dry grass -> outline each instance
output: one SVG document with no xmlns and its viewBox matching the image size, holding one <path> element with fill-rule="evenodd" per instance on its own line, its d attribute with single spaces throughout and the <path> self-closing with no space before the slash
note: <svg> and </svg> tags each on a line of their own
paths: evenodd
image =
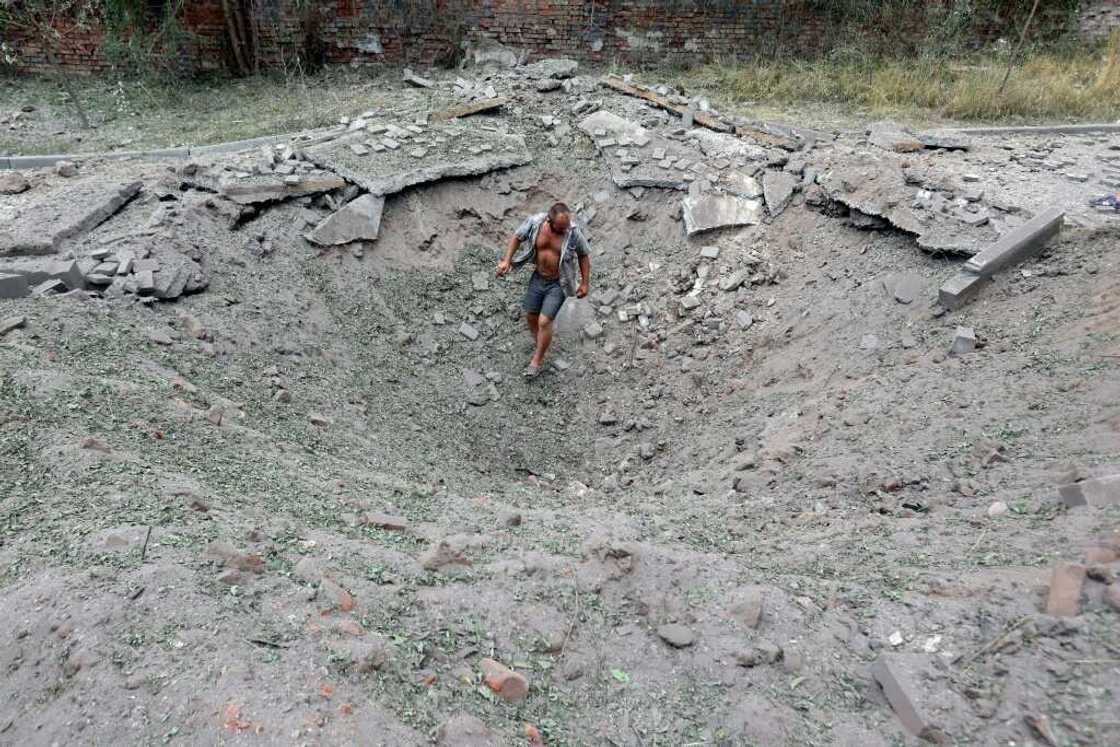
<svg viewBox="0 0 1120 747">
<path fill-rule="evenodd" d="M 1111 121 L 1120 117 L 1120 31 L 1104 46 L 1061 53 L 1032 53 L 1014 69 L 1003 93 L 999 92 L 1006 70 L 1006 56 L 980 55 L 965 58 L 868 60 L 857 55 L 839 55 L 824 61 L 761 61 L 737 65 L 713 64 L 680 74 L 679 82 L 687 87 L 707 89 L 718 99 L 767 105 L 825 104 L 865 114 L 900 116 L 913 119 L 1003 122 L 1010 121 Z"/>
</svg>

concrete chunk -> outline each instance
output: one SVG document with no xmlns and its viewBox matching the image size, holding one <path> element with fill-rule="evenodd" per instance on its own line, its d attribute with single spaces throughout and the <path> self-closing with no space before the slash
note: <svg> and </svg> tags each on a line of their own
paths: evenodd
<svg viewBox="0 0 1120 747">
<path fill-rule="evenodd" d="M 939 290 L 939 300 L 942 306 L 949 310 L 955 310 L 963 306 L 976 297 L 980 292 L 991 280 L 968 272 L 962 272 L 944 283 Z"/>
<path fill-rule="evenodd" d="M 938 723 L 939 718 L 947 722 L 956 721 L 951 712 L 960 708 L 959 700 L 939 679 L 932 654 L 882 654 L 872 668 L 872 675 L 881 687 L 892 709 L 903 725 L 911 734 L 930 742 L 945 744 L 951 741 Z"/>
<path fill-rule="evenodd" d="M 63 260 L 48 258 L 35 257 L 14 259 L 0 265 L 0 274 L 12 274 L 25 276 L 29 285 L 38 285 L 50 280 L 62 281 L 70 290 L 85 288 L 85 274 L 76 260 Z"/>
<path fill-rule="evenodd" d="M 1082 588 L 1086 575 L 1086 567 L 1080 564 L 1063 561 L 1059 561 L 1054 568 L 1049 589 L 1046 607 L 1047 615 L 1070 617 L 1079 615 L 1080 609 L 1080 600 Z"/>
<path fill-rule="evenodd" d="M 977 340 L 973 328 L 969 327 L 958 326 L 950 350 L 950 355 L 961 355 L 975 351 Z"/>
<path fill-rule="evenodd" d="M 26 318 L 23 316 L 14 316 L 0 320 L 0 338 L 6 335 L 10 332 L 18 328 L 24 327 L 26 324 Z"/>
<path fill-rule="evenodd" d="M 464 321 L 460 326 L 458 332 L 464 337 L 469 340 L 473 341 L 477 340 L 480 334 L 476 328 Z"/>
<path fill-rule="evenodd" d="M 788 204 L 799 181 L 794 175 L 784 171 L 777 171 L 769 170 L 763 176 L 763 190 L 768 210 L 774 218 L 782 213 Z"/>
<path fill-rule="evenodd" d="M 95 177 L 89 177 L 73 181 L 45 195 L 33 205 L 22 211 L 18 217 L 0 225 L 0 256 L 43 255 L 57 252 L 62 242 L 86 233 L 109 218 L 134 197 L 142 187 L 142 182 L 114 182 Z"/>
<path fill-rule="evenodd" d="M 270 175 L 251 176 L 224 180 L 220 186 L 221 194 L 239 204 L 246 205 L 272 202 L 294 197 L 330 191 L 346 186 L 346 180 L 334 174 L 320 172 L 307 174 L 301 177 L 295 175 L 282 177 Z"/>
<path fill-rule="evenodd" d="M 311 242 L 324 246 L 344 244 L 359 240 L 372 241 L 377 239 L 385 201 L 383 197 L 366 194 L 352 201 L 320 223 L 308 236 Z"/>
<path fill-rule="evenodd" d="M 1052 238 L 1059 233 L 1064 221 L 1064 211 L 1058 208 L 1051 208 L 1001 237 L 995 244 L 973 256 L 965 264 L 965 270 L 983 277 L 990 277 L 1000 271 L 1023 261 L 1038 254 Z"/>
<path fill-rule="evenodd" d="M 730 195 L 707 193 L 709 194 L 690 195 L 682 199 L 682 213 L 687 234 L 691 236 L 705 231 L 722 228 L 749 225 L 756 225 L 762 221 L 762 207 L 759 201 Z"/>
<path fill-rule="evenodd" d="M 13 299 L 26 297 L 30 292 L 30 287 L 26 277 L 22 275 L 10 274 L 0 274 L 0 299 Z"/>
<path fill-rule="evenodd" d="M 1120 504 L 1120 474 L 1114 474 L 1063 485 L 1058 489 L 1062 499 L 1069 507 L 1087 506 L 1103 506 Z"/>
</svg>

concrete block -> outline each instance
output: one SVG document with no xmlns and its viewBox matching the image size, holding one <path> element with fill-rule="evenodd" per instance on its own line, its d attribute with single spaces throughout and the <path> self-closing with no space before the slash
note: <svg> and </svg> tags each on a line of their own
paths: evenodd
<svg viewBox="0 0 1120 747">
<path fill-rule="evenodd" d="M 1047 615 L 1070 617 L 1079 615 L 1081 593 L 1086 575 L 1086 566 L 1066 561 L 1059 561 L 1055 566 L 1052 575 L 1046 607 Z"/>
<path fill-rule="evenodd" d="M 955 310 L 963 306 L 972 300 L 990 283 L 990 279 L 967 272 L 962 272 L 944 283 L 939 290 L 939 303 L 948 310 Z"/>
<path fill-rule="evenodd" d="M 0 274 L 0 299 L 9 299 L 22 298 L 28 296 L 30 292 L 30 288 L 26 276 L 14 274 Z"/>
<path fill-rule="evenodd" d="M 4 263 L 0 268 L 0 273 L 22 275 L 26 277 L 29 286 L 37 286 L 49 280 L 58 280 L 66 284 L 69 289 L 81 289 L 85 287 L 84 274 L 76 260 L 61 260 L 52 258 L 36 257 L 34 258 L 17 258 Z"/>
<path fill-rule="evenodd" d="M 951 712 L 960 708 L 959 700 L 937 675 L 932 654 L 882 654 L 872 668 L 872 675 L 881 687 L 892 709 L 908 731 L 923 740 L 943 744 L 952 742 L 936 721 L 942 718 L 947 724 L 957 721 L 959 713 L 955 718 Z"/>
<path fill-rule="evenodd" d="M 1051 208 L 1001 237 L 995 244 L 970 258 L 964 265 L 966 271 L 984 277 L 990 277 L 1000 271 L 1038 254 L 1052 238 L 1060 232 L 1064 219 L 1064 210 L 1057 208 Z"/>
<path fill-rule="evenodd" d="M 37 298 L 56 293 L 62 293 L 67 290 L 67 286 L 61 280 L 53 279 L 49 279 L 38 284 L 31 288 L 31 295 Z"/>
<path fill-rule="evenodd" d="M 465 338 L 472 341 L 477 340 L 480 334 L 478 330 L 470 324 L 463 322 L 460 326 L 458 331 Z"/>
<path fill-rule="evenodd" d="M 1070 507 L 1087 506 L 1103 506 L 1120 504 L 1120 474 L 1114 474 L 1059 486 L 1059 492 L 1063 501 Z"/>
<path fill-rule="evenodd" d="M 961 355 L 975 351 L 977 340 L 973 328 L 969 327 L 958 326 L 950 350 L 950 355 Z"/>
</svg>

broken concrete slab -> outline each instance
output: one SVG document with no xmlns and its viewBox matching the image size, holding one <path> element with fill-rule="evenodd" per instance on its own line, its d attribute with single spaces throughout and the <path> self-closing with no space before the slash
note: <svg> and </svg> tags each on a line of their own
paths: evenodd
<svg viewBox="0 0 1120 747">
<path fill-rule="evenodd" d="M 1053 616 L 1070 617 L 1077 616 L 1080 611 L 1080 598 L 1087 571 L 1086 566 L 1066 561 L 1058 561 L 1055 565 L 1052 575 L 1047 598 L 1046 613 Z"/>
<path fill-rule="evenodd" d="M 26 317 L 22 316 L 14 316 L 0 320 L 0 339 L 13 330 L 24 327 L 26 324 Z"/>
<path fill-rule="evenodd" d="M 500 108 L 509 102 L 505 97 L 490 97 L 448 109 L 431 115 L 432 121 L 444 121 L 456 119 Z"/>
<path fill-rule="evenodd" d="M 595 134 L 600 131 L 616 140 L 623 137 L 633 142 L 649 141 L 650 137 L 649 132 L 641 126 L 605 110 L 599 110 L 580 121 L 577 127 L 591 138 L 602 137 Z"/>
<path fill-rule="evenodd" d="M 1120 504 L 1120 474 L 1113 474 L 1062 485 L 1059 489 L 1060 496 L 1067 506 L 1073 507 L 1084 506 L 1091 506 L 1100 507 Z"/>
<path fill-rule="evenodd" d="M 896 153 L 909 153 L 924 150 L 925 146 L 915 134 L 894 121 L 879 121 L 869 125 L 866 132 L 870 143 L 875 146 Z"/>
<path fill-rule="evenodd" d="M 347 145 L 363 138 L 363 133 L 354 133 L 306 149 L 307 157 L 320 167 L 331 171 L 376 196 L 392 194 L 408 187 L 447 178 L 477 175 L 500 169 L 523 165 L 533 160 L 523 138 L 456 122 L 433 122 L 425 133 L 429 141 L 438 143 L 438 147 L 428 147 L 423 155 L 415 157 L 403 150 L 392 149 L 362 157 L 355 156 Z"/>
<path fill-rule="evenodd" d="M 726 194 L 707 193 L 696 195 L 688 195 L 682 199 L 682 213 L 687 234 L 691 236 L 705 231 L 722 228 L 758 224 L 762 221 L 763 214 L 762 206 L 759 201 Z"/>
<path fill-rule="evenodd" d="M 1004 235 L 991 246 L 981 251 L 969 259 L 965 264 L 965 270 L 983 277 L 990 277 L 1000 271 L 1023 261 L 1040 253 L 1049 241 L 1060 232 L 1064 221 L 1064 211 L 1059 208 L 1052 208 L 1041 213 L 1025 223 Z"/>
<path fill-rule="evenodd" d="M 97 177 L 89 177 L 66 183 L 43 195 L 33 204 L 24 209 L 0 229 L 0 256 L 41 255 L 56 253 L 65 240 L 77 237 L 91 230 L 112 216 L 139 193 L 143 183 L 138 181 L 125 183 L 105 180 Z"/>
<path fill-rule="evenodd" d="M 982 226 L 968 225 L 950 214 L 915 204 L 916 188 L 909 184 L 901 166 L 901 157 L 891 154 L 864 153 L 857 157 L 845 156 L 826 164 L 816 180 L 830 199 L 866 214 L 883 218 L 896 228 L 915 235 L 920 248 L 927 251 L 971 256 L 999 237 L 988 221 Z"/>
<path fill-rule="evenodd" d="M 753 199 L 764 195 L 763 187 L 756 178 L 737 170 L 728 170 L 721 174 L 717 185 L 727 192 L 742 197 Z"/>
<path fill-rule="evenodd" d="M 905 728 L 913 735 L 927 741 L 943 744 L 951 742 L 943 724 L 959 723 L 962 701 L 947 685 L 947 679 L 936 669 L 936 656 L 929 654 L 905 653 L 881 654 L 870 672 L 882 689 L 892 709 Z"/>
<path fill-rule="evenodd" d="M 578 68 L 578 62 L 574 60 L 565 58 L 549 58 L 521 67 L 519 71 L 533 78 L 541 78 L 564 79 L 572 77 Z"/>
<path fill-rule="evenodd" d="M 800 181 L 793 175 L 784 171 L 767 170 L 763 176 L 763 189 L 767 207 L 771 216 L 776 217 L 781 214 L 789 203 L 796 188 Z"/>
<path fill-rule="evenodd" d="M 305 174 L 281 177 L 272 175 L 253 175 L 242 177 L 227 177 L 220 181 L 219 190 L 222 195 L 242 205 L 249 205 L 273 202 L 308 195 L 312 195 L 339 189 L 346 186 L 346 180 L 336 174 L 324 172 L 313 172 Z"/>
<path fill-rule="evenodd" d="M 10 274 L 0 274 L 0 299 L 12 299 L 27 297 L 31 291 L 26 277 L 22 275 Z"/>
<path fill-rule="evenodd" d="M 421 88 L 432 88 L 435 82 L 417 75 L 409 68 L 405 68 L 403 71 L 402 76 L 403 81 L 411 85 Z"/>
<path fill-rule="evenodd" d="M 361 240 L 372 241 L 377 240 L 385 201 L 384 197 L 366 194 L 348 203 L 339 210 L 320 223 L 308 236 L 309 241 L 322 246 L 339 245 Z"/>
<path fill-rule="evenodd" d="M 944 283 L 939 290 L 939 303 L 948 310 L 954 310 L 958 309 L 976 297 L 985 286 L 990 283 L 990 279 L 966 272 L 962 272 Z"/>
<path fill-rule="evenodd" d="M 85 287 L 85 274 L 76 260 L 63 260 L 50 257 L 29 257 L 14 259 L 0 263 L 0 274 L 12 274 L 25 276 L 29 285 L 35 286 L 51 280 L 62 281 L 70 290 L 81 289 Z"/>
</svg>

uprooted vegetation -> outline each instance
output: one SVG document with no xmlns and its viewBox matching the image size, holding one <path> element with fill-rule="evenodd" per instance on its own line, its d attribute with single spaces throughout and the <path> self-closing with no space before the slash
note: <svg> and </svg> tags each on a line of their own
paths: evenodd
<svg viewBox="0 0 1120 747">
<path fill-rule="evenodd" d="M 239 154 L 168 163 L 83 163 L 6 180 L 0 267 L 36 287 L 35 296 L 2 301 L 0 428 L 5 703 L 0 729 L 13 742 L 166 740 L 418 744 L 891 744 L 924 737 L 950 742 L 1115 742 L 1117 507 L 1104 502 L 1120 451 L 1115 224 L 1084 206 L 1120 157 L 1114 135 L 966 139 L 883 124 L 835 135 L 738 120 L 662 87 L 625 97 L 560 64 L 387 90 L 381 107 L 351 111 L 345 124 Z M 494 279 L 497 251 L 522 217 L 560 198 L 574 206 L 593 243 L 593 297 L 565 305 L 550 371 L 533 383 L 518 378 L 530 348 L 517 308 L 525 277 Z M 1056 205 L 1067 211 L 1064 231 L 953 313 L 936 305 L 938 287 L 972 256 Z M 491 113 L 441 122 L 439 112 L 468 100 L 503 101 Z M 136 192 L 106 190 L 109 208 L 73 197 L 139 181 Z M 61 215 L 45 242 L 24 216 Z M 689 127 L 656 100 L 719 128 Z"/>
</svg>

